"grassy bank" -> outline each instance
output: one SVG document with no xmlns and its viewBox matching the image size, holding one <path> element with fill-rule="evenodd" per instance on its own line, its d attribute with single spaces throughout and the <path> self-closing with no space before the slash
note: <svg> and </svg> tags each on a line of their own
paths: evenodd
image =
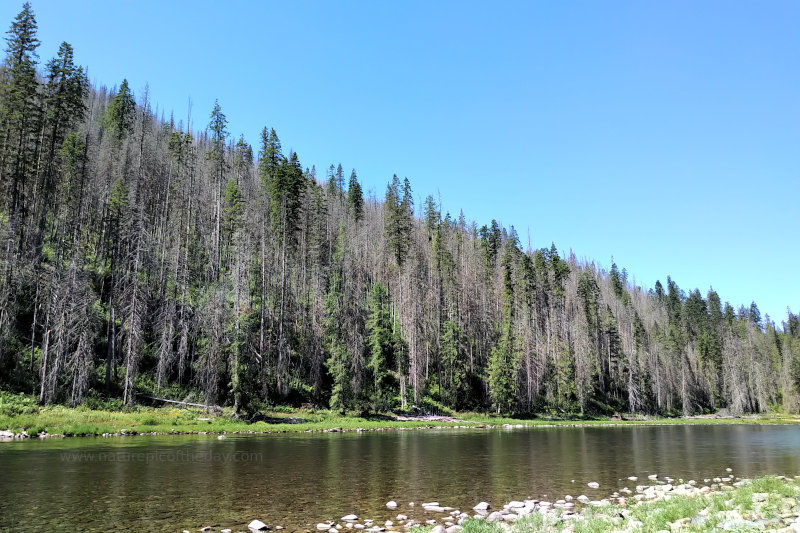
<svg viewBox="0 0 800 533">
<path fill-rule="evenodd" d="M 799 424 L 800 417 L 781 414 L 764 415 L 736 418 L 728 417 L 657 418 L 637 417 L 625 421 L 606 418 L 586 419 L 558 419 L 542 418 L 520 419 L 476 413 L 457 413 L 450 417 L 417 418 L 397 416 L 389 414 L 363 417 L 353 413 L 344 416 L 328 410 L 278 408 L 261 413 L 257 421 L 248 421 L 235 417 L 231 411 L 214 412 L 198 408 L 178 406 L 154 407 L 138 407 L 127 409 L 93 409 L 82 406 L 75 408 L 60 406 L 38 406 L 33 397 L 0 393 L 0 430 L 36 435 L 41 433 L 70 436 L 116 434 L 124 430 L 127 434 L 144 433 L 254 432 L 258 433 L 281 432 L 378 430 L 403 428 L 438 427 L 529 426 L 577 426 L 688 424 Z"/>
<path fill-rule="evenodd" d="M 739 483 L 737 487 L 727 486 L 705 494 L 673 495 L 653 501 L 642 501 L 635 498 L 620 499 L 618 504 L 601 507 L 587 506 L 577 513 L 567 514 L 559 512 L 536 512 L 512 522 L 479 520 L 468 520 L 463 523 L 462 533 L 520 533 L 532 531 L 570 531 L 576 533 L 596 533 L 618 531 L 641 531 L 646 532 L 669 531 L 713 531 L 730 530 L 739 531 L 776 530 L 797 531 L 800 527 L 800 479 L 769 476 Z"/>
</svg>

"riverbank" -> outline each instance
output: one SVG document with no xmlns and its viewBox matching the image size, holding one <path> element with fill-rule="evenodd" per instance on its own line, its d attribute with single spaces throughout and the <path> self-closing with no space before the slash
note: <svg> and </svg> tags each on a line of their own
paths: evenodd
<svg viewBox="0 0 800 533">
<path fill-rule="evenodd" d="M 436 533 L 518 533 L 537 531 L 583 533 L 642 531 L 646 532 L 778 530 L 788 533 L 800 531 L 800 477 L 768 476 L 752 480 L 736 478 L 729 470 L 720 477 L 700 480 L 648 479 L 648 484 L 638 485 L 635 477 L 628 478 L 633 488 L 625 487 L 601 500 L 591 500 L 584 495 L 575 497 L 568 495 L 554 502 L 535 500 L 512 501 L 496 509 L 486 502 L 478 503 L 469 513 L 435 502 L 408 504 L 412 510 L 421 507 L 429 515 L 440 515 L 426 520 L 409 518 L 404 508 L 394 519 L 363 519 L 355 515 L 345 515 L 339 519 L 320 522 L 316 528 L 319 532 L 337 533 L 348 530 L 379 532 L 403 530 Z M 398 502 L 387 502 L 387 508 L 396 513 Z M 257 531 L 260 521 L 250 523 L 251 531 Z"/>
<path fill-rule="evenodd" d="M 529 419 L 520 419 L 475 413 L 456 413 L 451 416 L 428 416 L 400 415 L 388 413 L 365 417 L 352 414 L 345 415 L 327 410 L 301 409 L 278 409 L 261 413 L 256 420 L 245 420 L 235 417 L 230 410 L 220 412 L 191 407 L 139 407 L 118 411 L 88 409 L 84 407 L 70 408 L 62 406 L 39 406 L 29 397 L 13 396 L 13 404 L 7 399 L 12 396 L 7 394 L 0 398 L 0 439 L 36 437 L 197 434 L 377 431 L 386 430 L 457 427 L 462 428 L 553 426 L 601 426 L 715 424 L 800 424 L 800 416 L 781 414 L 754 415 L 742 417 L 728 417 L 716 415 L 674 418 L 645 417 L 641 415 L 590 419 L 555 419 L 542 417 Z"/>
</svg>

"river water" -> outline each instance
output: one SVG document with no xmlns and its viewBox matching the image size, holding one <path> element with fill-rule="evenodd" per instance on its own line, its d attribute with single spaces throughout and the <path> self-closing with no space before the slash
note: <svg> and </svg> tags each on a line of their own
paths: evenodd
<svg viewBox="0 0 800 533">
<path fill-rule="evenodd" d="M 467 511 L 482 500 L 499 507 L 511 500 L 531 498 L 554 500 L 568 494 L 599 499 L 625 486 L 636 486 L 627 476 L 639 476 L 644 484 L 649 474 L 695 480 L 725 475 L 728 467 L 740 478 L 769 474 L 800 475 L 800 426 L 727 425 L 723 426 L 662 426 L 562 428 L 413 430 L 334 434 L 234 435 L 219 441 L 215 435 L 55 439 L 0 443 L 0 530 L 161 531 L 197 530 L 205 525 L 243 529 L 255 517 L 271 526 L 282 525 L 288 531 L 313 529 L 316 522 L 351 514 L 383 521 L 402 513 L 417 519 L 442 518 L 424 513 L 419 504 L 434 501 Z M 400 508 L 389 512 L 384 503 L 396 500 Z M 586 487 L 589 481 L 599 482 L 599 490 Z"/>
</svg>

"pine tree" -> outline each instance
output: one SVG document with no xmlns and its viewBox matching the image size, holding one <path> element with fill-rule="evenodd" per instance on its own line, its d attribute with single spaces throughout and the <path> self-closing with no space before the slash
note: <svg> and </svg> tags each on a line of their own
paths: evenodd
<svg viewBox="0 0 800 533">
<path fill-rule="evenodd" d="M 355 169 L 352 169 L 348 187 L 347 201 L 349 213 L 357 224 L 363 217 L 363 207 L 364 203 L 362 189 L 358 181 Z"/>
<path fill-rule="evenodd" d="M 389 380 L 392 355 L 392 334 L 393 330 L 389 305 L 389 296 L 385 287 L 379 283 L 375 283 L 370 290 L 368 304 L 369 313 L 367 323 L 368 369 L 370 370 L 373 383 L 371 397 L 372 408 L 377 411 L 389 408 Z"/>
<path fill-rule="evenodd" d="M 405 178 L 401 189 L 400 179 L 395 174 L 392 180 L 388 185 L 385 200 L 385 235 L 390 249 L 398 266 L 402 266 L 405 260 L 407 252 L 411 244 L 411 233 L 413 222 L 413 199 L 411 195 L 410 181 Z"/>
<path fill-rule="evenodd" d="M 499 338 L 491 351 L 488 370 L 489 385 L 492 403 L 497 413 L 512 411 L 517 399 L 517 382 L 518 352 L 514 330 L 514 311 L 515 307 L 514 296 L 514 287 L 512 279 L 512 259 L 511 246 L 507 246 L 503 259 L 503 304 L 502 319 L 499 330 Z"/>
<path fill-rule="evenodd" d="M 1 182 L 6 188 L 4 197 L 8 203 L 7 211 L 12 215 L 11 225 L 25 222 L 16 218 L 21 208 L 24 212 L 29 177 L 33 169 L 33 145 L 36 133 L 35 116 L 38 110 L 36 67 L 38 60 L 36 50 L 40 44 L 36 35 L 37 25 L 30 3 L 26 2 L 12 24 L 5 41 L 7 42 L 4 81 L 0 89 L 0 123 L 2 127 L 2 152 L 0 152 L 0 172 L 2 176 Z"/>
<path fill-rule="evenodd" d="M 133 94 L 130 91 L 127 79 L 123 79 L 119 89 L 107 108 L 105 114 L 102 124 L 104 128 L 112 132 L 116 137 L 117 144 L 120 144 L 127 133 L 132 131 L 135 115 L 136 106 Z"/>
</svg>

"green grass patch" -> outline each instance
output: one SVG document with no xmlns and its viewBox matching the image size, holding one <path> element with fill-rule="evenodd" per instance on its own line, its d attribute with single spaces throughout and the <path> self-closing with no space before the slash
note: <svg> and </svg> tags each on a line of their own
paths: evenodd
<svg viewBox="0 0 800 533">
<path fill-rule="evenodd" d="M 253 421 L 238 419 L 228 408 L 221 413 L 210 413 L 201 408 L 177 406 L 123 408 L 119 400 L 96 397 L 88 399 L 85 404 L 73 409 L 57 405 L 39 407 L 34 396 L 0 392 L 0 428 L 18 433 L 25 429 L 29 435 L 43 432 L 66 435 L 95 435 L 105 433 L 117 433 L 124 428 L 127 432 L 148 433 L 244 432 L 284 432 L 329 431 L 337 428 L 342 431 L 449 426 L 577 426 L 581 427 L 692 424 L 799 424 L 800 417 L 783 414 L 771 414 L 745 418 L 719 418 L 710 416 L 672 419 L 639 417 L 635 420 L 588 419 L 565 420 L 540 417 L 524 419 L 481 413 L 453 413 L 455 421 L 429 420 L 395 420 L 390 414 L 365 417 L 353 412 L 343 415 L 336 411 L 313 409 L 301 409 L 279 406 L 265 410 Z"/>
</svg>

